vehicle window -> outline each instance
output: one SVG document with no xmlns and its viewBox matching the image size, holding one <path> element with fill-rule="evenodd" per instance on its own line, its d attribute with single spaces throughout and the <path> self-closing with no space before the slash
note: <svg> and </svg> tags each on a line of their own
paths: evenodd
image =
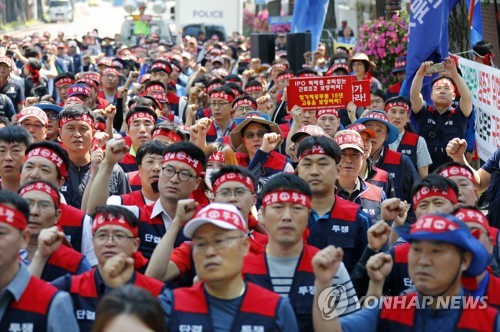
<svg viewBox="0 0 500 332">
<path fill-rule="evenodd" d="M 62 7 L 70 5 L 68 1 L 52 1 L 49 3 L 49 7 Z"/>
<path fill-rule="evenodd" d="M 197 37 L 200 30 L 200 28 L 199 27 L 191 26 L 187 26 L 183 31 L 183 35 L 185 36 L 190 35 L 188 36 L 193 36 Z"/>
</svg>

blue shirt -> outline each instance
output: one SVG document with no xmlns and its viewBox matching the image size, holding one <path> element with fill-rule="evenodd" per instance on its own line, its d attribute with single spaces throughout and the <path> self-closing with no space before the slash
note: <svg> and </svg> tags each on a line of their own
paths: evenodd
<svg viewBox="0 0 500 332">
<path fill-rule="evenodd" d="M 500 149 L 497 149 L 493 154 L 486 162 L 483 166 L 482 169 L 487 172 L 492 176 L 490 184 L 486 193 L 485 193 L 489 199 L 489 203 L 488 214 L 487 216 L 491 226 L 496 227 L 500 227 L 500 165 Z"/>
</svg>

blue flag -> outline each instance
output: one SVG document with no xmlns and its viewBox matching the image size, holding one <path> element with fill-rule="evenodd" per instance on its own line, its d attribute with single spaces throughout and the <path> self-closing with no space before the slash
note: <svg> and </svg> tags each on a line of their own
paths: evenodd
<svg viewBox="0 0 500 332">
<path fill-rule="evenodd" d="M 329 0 L 299 0 L 295 2 L 295 6 L 293 12 L 293 17 L 291 31 L 293 33 L 303 33 L 309 31 L 311 32 L 311 41 L 312 43 L 311 48 L 313 51 L 317 49 L 323 28 L 324 23 L 329 2 Z"/>
<path fill-rule="evenodd" d="M 472 46 L 483 39 L 483 26 L 482 21 L 481 4 L 480 0 L 466 0 L 467 9 L 470 11 L 470 1 L 474 1 L 474 9 L 472 17 L 472 21 L 470 33 L 470 41 Z"/>
<path fill-rule="evenodd" d="M 459 0 L 415 0 L 411 2 L 410 11 L 410 26 L 407 55 L 406 78 L 402 86 L 400 94 L 408 98 L 413 79 L 422 62 L 427 61 L 440 62 L 448 56 L 449 47 L 448 38 L 448 19 L 450 13 Z M 421 92 L 424 99 L 429 105 L 432 104 L 430 97 L 432 77 L 425 77 Z"/>
</svg>

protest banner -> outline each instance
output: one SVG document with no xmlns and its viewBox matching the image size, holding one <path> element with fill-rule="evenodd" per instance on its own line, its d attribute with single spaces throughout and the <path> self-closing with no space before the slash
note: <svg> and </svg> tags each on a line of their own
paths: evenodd
<svg viewBox="0 0 500 332">
<path fill-rule="evenodd" d="M 458 56 L 458 61 L 462 76 L 471 91 L 473 99 L 473 103 L 476 114 L 476 121 L 475 125 L 476 141 L 479 157 L 483 160 L 487 160 L 500 146 L 500 70 L 495 68 L 474 62 Z"/>
<path fill-rule="evenodd" d="M 371 102 L 370 93 L 370 81 L 368 80 L 361 80 L 359 81 L 353 81 L 352 84 L 353 91 L 352 92 L 352 100 L 357 107 L 361 107 L 370 106 Z"/>
<path fill-rule="evenodd" d="M 318 77 L 296 78 L 290 79 L 287 89 L 288 109 L 291 110 L 293 106 L 297 105 L 307 110 L 314 110 L 320 108 L 330 107 L 335 108 L 345 108 L 348 102 L 352 101 L 352 94 L 353 86 L 352 84 L 353 76 L 331 76 L 329 77 Z"/>
</svg>

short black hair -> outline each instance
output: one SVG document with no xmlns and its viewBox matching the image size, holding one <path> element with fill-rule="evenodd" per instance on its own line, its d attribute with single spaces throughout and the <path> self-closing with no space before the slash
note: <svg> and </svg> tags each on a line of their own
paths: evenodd
<svg viewBox="0 0 500 332">
<path fill-rule="evenodd" d="M 256 100 L 252 97 L 246 94 L 244 94 L 235 98 L 232 103 L 232 107 L 234 107 L 234 106 L 238 101 L 243 100 L 248 100 L 252 103 L 252 107 L 256 110 L 258 106 Z"/>
<path fill-rule="evenodd" d="M 130 118 L 130 117 L 137 113 L 147 113 L 153 117 L 156 124 L 157 118 L 157 114 L 147 106 L 137 105 L 137 106 L 131 109 L 130 109 L 125 118 L 125 122 L 127 125 L 127 129 L 129 126 L 128 122 Z"/>
<path fill-rule="evenodd" d="M 237 173 L 242 175 L 251 179 L 255 189 L 257 186 L 257 182 L 255 176 L 247 169 L 241 166 L 237 165 L 224 165 L 216 172 L 211 175 L 210 180 L 212 184 L 213 185 L 217 180 L 218 179 L 225 174 L 232 173 Z"/>
<path fill-rule="evenodd" d="M 386 99 L 386 94 L 380 89 L 376 89 L 371 91 L 371 94 L 373 94 L 379 97 L 385 102 L 387 98 Z"/>
<path fill-rule="evenodd" d="M 156 140 L 153 140 L 143 145 L 137 150 L 136 157 L 136 163 L 140 166 L 144 157 L 149 154 L 159 155 L 163 157 L 166 153 L 167 145 Z"/>
<path fill-rule="evenodd" d="M 482 40 L 474 44 L 472 48 L 475 53 L 480 56 L 483 57 L 488 54 L 494 53 L 493 52 L 493 45 L 486 41 Z"/>
<path fill-rule="evenodd" d="M 224 85 L 210 90 L 209 95 L 214 94 L 212 93 L 222 92 L 227 94 L 231 96 L 233 96 L 232 97 L 234 101 L 235 95 L 234 93 L 228 85 Z"/>
<path fill-rule="evenodd" d="M 11 123 L 9 119 L 5 116 L 0 116 L 0 124 L 5 124 L 3 125 L 7 126 L 11 125 Z"/>
<path fill-rule="evenodd" d="M 422 187 L 435 188 L 439 189 L 443 191 L 448 191 L 449 189 L 453 190 L 458 198 L 459 192 L 458 186 L 451 180 L 438 174 L 430 174 L 425 177 L 420 179 L 416 182 L 412 188 L 411 193 L 412 198 Z"/>
<path fill-rule="evenodd" d="M 411 104 L 409 100 L 403 96 L 396 96 L 391 98 L 390 98 L 385 101 L 385 105 L 390 104 L 388 103 L 393 103 L 402 102 L 409 106 L 411 109 Z"/>
<path fill-rule="evenodd" d="M 25 151 L 25 155 L 27 156 L 29 152 L 37 148 L 47 148 L 53 151 L 62 159 L 66 166 L 66 168 L 69 168 L 70 162 L 69 156 L 67 151 L 59 144 L 55 142 L 46 140 L 43 141 L 35 142 L 29 145 Z M 60 180 L 63 176 L 60 172 L 59 168 L 57 167 L 56 166 L 58 177 Z"/>
<path fill-rule="evenodd" d="M 240 96 L 244 94 L 245 93 L 241 86 L 233 82 L 226 82 L 223 86 L 227 87 L 233 91 L 234 94 L 234 91 L 232 90 L 236 90 L 238 92 L 238 96 Z"/>
<path fill-rule="evenodd" d="M 10 192 L 6 190 L 1 190 L 0 193 L 0 204 L 9 204 L 13 205 L 15 209 L 19 211 L 26 219 L 27 220 L 29 220 L 30 212 L 29 204 L 21 197 L 14 193 Z"/>
<path fill-rule="evenodd" d="M 302 140 L 299 145 L 297 151 L 297 156 L 301 156 L 304 152 L 311 149 L 315 146 L 320 146 L 324 150 L 326 155 L 334 159 L 338 165 L 339 164 L 342 153 L 340 148 L 338 144 L 332 139 L 328 137 L 318 136 L 309 136 Z"/>
<path fill-rule="evenodd" d="M 24 127 L 15 125 L 7 126 L 0 129 L 0 140 L 10 144 L 17 143 L 21 143 L 28 147 L 32 143 L 33 139 L 31 135 Z"/>
<path fill-rule="evenodd" d="M 231 74 L 227 76 L 222 80 L 223 85 L 224 84 L 231 82 L 237 82 L 241 83 L 242 81 L 240 77 L 237 75 Z"/>
<path fill-rule="evenodd" d="M 60 80 L 64 78 L 69 78 L 75 80 L 75 75 L 73 73 L 67 72 L 63 72 L 65 73 L 58 74 L 54 79 L 54 83 L 55 83 Z"/>
<path fill-rule="evenodd" d="M 87 115 L 91 117 L 95 124 L 95 117 L 91 109 L 85 106 L 78 104 L 68 104 L 70 105 L 65 105 L 61 112 L 60 111 L 59 118 L 62 119 L 63 117 L 67 117 L 71 119 L 74 118 L 79 117 L 83 115 Z"/>
<path fill-rule="evenodd" d="M 60 195 L 61 195 L 57 187 L 53 184 L 47 181 L 41 180 L 32 180 L 34 181 L 29 181 L 21 186 L 20 187 L 18 191 L 18 194 L 20 194 L 22 190 L 23 189 L 28 186 L 32 185 L 36 183 L 42 183 L 49 186 L 52 189 L 57 193 L 57 202 L 54 202 L 56 206 L 59 205 L 60 201 Z"/>
<path fill-rule="evenodd" d="M 311 189 L 309 185 L 305 180 L 294 174 L 286 173 L 281 173 L 272 177 L 264 186 L 262 190 L 261 195 L 263 197 L 267 194 L 279 190 L 287 190 L 299 192 L 304 194 L 310 198 L 312 198 L 312 193 Z"/>
<path fill-rule="evenodd" d="M 307 68 L 304 68 L 297 71 L 297 77 L 300 77 L 300 75 L 307 74 L 313 74 L 315 76 L 319 75 L 317 73 L 317 72 L 311 69 Z"/>
<path fill-rule="evenodd" d="M 130 226 L 134 228 L 139 227 L 139 221 L 135 214 L 130 211 L 124 207 L 117 205 L 108 205 L 104 206 L 98 206 L 95 211 L 91 217 L 93 221 L 98 213 L 102 213 L 106 215 L 110 215 L 119 218 L 123 216 L 126 221 Z"/>
<path fill-rule="evenodd" d="M 445 169 L 449 167 L 459 167 L 467 170 L 474 179 L 474 174 L 470 167 L 464 164 L 453 161 L 452 161 L 441 165 L 432 172 L 431 174 L 436 174 L 440 175 L 441 172 Z"/>
<path fill-rule="evenodd" d="M 166 153 L 172 153 L 183 152 L 193 159 L 198 160 L 202 165 L 205 170 L 207 163 L 207 158 L 203 150 L 194 144 L 190 142 L 177 142 L 172 144 L 167 147 Z"/>
<path fill-rule="evenodd" d="M 165 65 L 170 68 L 170 73 L 166 72 L 170 75 L 172 71 L 172 68 L 170 62 L 166 60 L 162 59 L 160 59 L 153 61 L 153 65 L 157 63 L 160 63 Z M 159 71 L 166 71 L 163 69 L 158 67 L 151 70 L 151 73 Z"/>
<path fill-rule="evenodd" d="M 263 88 L 262 84 L 258 81 L 256 79 L 253 79 L 249 80 L 245 85 L 245 89 L 246 87 L 250 87 L 254 86 Z"/>
</svg>

